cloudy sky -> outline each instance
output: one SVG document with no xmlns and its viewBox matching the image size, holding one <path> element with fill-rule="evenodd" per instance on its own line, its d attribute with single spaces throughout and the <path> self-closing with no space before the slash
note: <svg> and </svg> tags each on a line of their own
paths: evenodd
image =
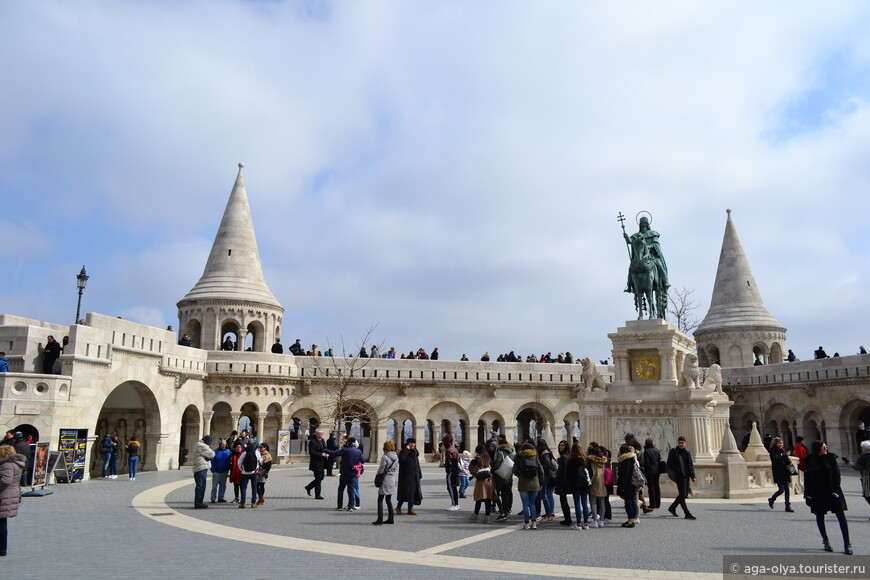
<svg viewBox="0 0 870 580">
<path fill-rule="evenodd" d="M 870 342 L 867 311 L 870 189 L 870 5 L 857 2 L 824 6 L 809 2 L 729 3 L 601 2 L 286 2 L 212 0 L 181 2 L 3 2 L 0 6 L 0 46 L 5 55 L 0 103 L 0 225 L 4 244 L 0 311 L 60 323 L 73 323 L 76 301 L 75 276 L 84 263 L 90 276 L 82 308 L 158 326 L 177 325 L 176 304 L 200 277 L 238 168 L 242 160 L 266 280 L 285 309 L 284 338 L 353 343 L 373 324 L 378 340 L 401 351 L 439 346 L 444 359 L 514 350 L 522 354 L 565 351 L 600 359 L 610 355 L 607 334 L 635 316 L 625 285 L 627 254 L 616 217 L 650 211 L 668 261 L 672 285 L 693 290 L 701 319 L 709 304 L 728 207 L 768 308 L 788 329 L 788 347 L 806 359 L 819 344 L 845 355 Z"/>
</svg>

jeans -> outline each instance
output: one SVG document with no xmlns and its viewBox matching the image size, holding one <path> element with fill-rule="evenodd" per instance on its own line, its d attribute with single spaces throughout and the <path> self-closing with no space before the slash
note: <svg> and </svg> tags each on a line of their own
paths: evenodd
<svg viewBox="0 0 870 580">
<path fill-rule="evenodd" d="M 102 475 L 103 478 L 107 477 L 107 470 L 112 456 L 109 454 L 105 454 L 103 458 Z"/>
<path fill-rule="evenodd" d="M 785 497 L 785 503 L 787 507 L 790 503 L 790 492 L 788 483 L 777 483 L 778 491 L 772 495 L 770 499 L 774 500 L 778 497 L 784 493 Z"/>
<path fill-rule="evenodd" d="M 602 521 L 606 519 L 606 497 L 602 496 L 590 496 L 590 509 L 593 520 Z"/>
<path fill-rule="evenodd" d="M 469 485 L 469 480 L 468 476 L 462 475 L 460 475 L 460 481 L 459 494 L 463 496 L 465 492 Z"/>
<path fill-rule="evenodd" d="M 138 461 L 139 457 L 137 456 L 128 456 L 128 472 L 130 479 L 135 478 L 137 470 Z"/>
<path fill-rule="evenodd" d="M 573 495 L 575 507 L 575 513 L 576 521 L 579 525 L 582 512 L 583 523 L 588 523 L 590 513 L 589 502 L 589 489 L 573 489 Z"/>
<path fill-rule="evenodd" d="M 356 506 L 356 501 L 353 488 L 354 483 L 358 480 L 355 475 L 339 474 L 339 484 L 337 496 L 337 508 L 342 508 L 342 496 L 346 489 L 348 499 L 347 508 L 349 509 Z"/>
<path fill-rule="evenodd" d="M 543 506 L 542 513 L 550 515 L 555 513 L 555 499 L 554 494 L 555 486 L 555 482 L 548 477 L 545 476 L 544 485 L 540 491 L 538 497 L 542 502 Z M 536 500 L 536 509 L 539 504 Z"/>
<path fill-rule="evenodd" d="M 352 507 L 356 507 L 359 508 L 361 504 L 360 501 L 359 482 L 359 478 L 354 476 L 351 480 L 349 488 L 349 496 L 352 490 L 353 496 L 353 500 Z"/>
<path fill-rule="evenodd" d="M 408 506 L 407 511 L 412 511 L 414 507 L 414 505 L 412 502 L 408 502 Z M 405 502 L 397 502 L 396 509 L 399 510 L 401 509 Z"/>
<path fill-rule="evenodd" d="M 625 503 L 625 509 L 628 519 L 632 520 L 638 517 L 638 506 L 637 493 L 635 492 L 623 498 Z"/>
<path fill-rule="evenodd" d="M 195 487 L 195 500 L 194 505 L 196 506 L 203 505 L 204 501 L 208 471 L 207 469 L 205 470 L 201 470 L 194 473 Z"/>
<path fill-rule="evenodd" d="M 256 472 L 251 474 L 242 474 L 241 490 L 240 503 L 243 504 L 245 503 L 246 495 L 246 490 L 249 482 L 250 482 L 252 503 L 256 500 L 256 494 L 257 476 Z"/>
<path fill-rule="evenodd" d="M 524 491 L 519 493 L 522 501 L 524 522 L 528 523 L 537 519 L 537 513 L 535 507 L 535 499 L 538 495 L 538 491 Z"/>
<path fill-rule="evenodd" d="M 117 475 L 117 463 L 118 455 L 113 453 L 110 457 L 109 466 L 109 470 L 112 476 Z"/>
<path fill-rule="evenodd" d="M 223 500 L 225 499 L 225 495 L 229 471 L 221 473 L 213 472 L 212 475 L 211 501 L 214 502 L 218 499 Z"/>
<path fill-rule="evenodd" d="M 306 487 L 306 489 L 314 489 L 316 497 L 321 497 L 322 493 L 321 483 L 324 478 L 324 470 L 313 470 L 313 479 Z"/>
</svg>

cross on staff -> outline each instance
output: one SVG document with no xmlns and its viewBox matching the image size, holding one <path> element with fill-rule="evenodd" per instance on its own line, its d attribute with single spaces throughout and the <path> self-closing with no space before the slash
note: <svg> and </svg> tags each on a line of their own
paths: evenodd
<svg viewBox="0 0 870 580">
<path fill-rule="evenodd" d="M 629 243 L 627 239 L 627 235 L 624 224 L 625 216 L 619 211 L 617 219 L 620 223 L 625 237 L 626 237 L 626 246 L 629 258 L 631 259 L 631 251 L 629 247 Z"/>
</svg>

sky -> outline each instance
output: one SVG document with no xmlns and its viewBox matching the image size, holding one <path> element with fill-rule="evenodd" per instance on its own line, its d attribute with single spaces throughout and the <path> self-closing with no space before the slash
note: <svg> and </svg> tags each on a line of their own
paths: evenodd
<svg viewBox="0 0 870 580">
<path fill-rule="evenodd" d="M 870 132 L 870 6 L 865 3 L 754 2 L 300 2 L 196 0 L 143 2 L 0 2 L 0 47 L 5 56 L 0 102 L 0 229 L 4 245 L 0 312 L 65 324 L 75 321 L 76 275 L 84 264 L 90 277 L 83 295 L 82 312 L 98 312 L 160 327 L 178 324 L 176 305 L 200 277 L 241 161 L 266 281 L 285 309 L 284 342 L 355 345 L 372 326 L 376 341 L 403 352 L 437 347 L 445 359 L 513 351 L 524 355 L 567 351 L 598 360 L 611 356 L 608 334 L 635 317 L 631 295 L 624 294 L 628 258 L 617 215 L 623 213 L 630 234 L 639 211 L 649 212 L 666 258 L 672 287 L 692 290 L 699 320 L 709 306 L 728 207 L 768 310 L 788 329 L 787 347 L 806 360 L 819 345 L 846 356 L 869 342 L 865 293 L 869 286 Z"/>
</svg>

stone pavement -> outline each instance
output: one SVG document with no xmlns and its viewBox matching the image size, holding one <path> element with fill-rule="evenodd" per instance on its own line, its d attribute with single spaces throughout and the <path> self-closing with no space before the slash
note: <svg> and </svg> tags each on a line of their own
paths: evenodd
<svg viewBox="0 0 870 580">
<path fill-rule="evenodd" d="M 721 578 L 723 555 L 823 555 L 814 519 L 800 497 L 794 499 L 795 514 L 784 513 L 781 502 L 771 511 L 765 501 L 688 500 L 698 521 L 673 518 L 663 509 L 643 517 L 635 529 L 621 529 L 621 501 L 613 499 L 615 524 L 604 529 L 572 530 L 554 523 L 539 525 L 538 531 L 523 531 L 515 514 L 506 525 L 467 522 L 474 505 L 471 499 L 462 500 L 462 511 L 444 511 L 448 504 L 442 469 L 424 467 L 424 501 L 416 516 L 397 516 L 396 525 L 374 527 L 376 491 L 373 486 L 374 466 L 370 464 L 361 482 L 362 511 L 335 512 L 338 478 L 324 479 L 325 502 L 309 498 L 303 489 L 311 475 L 302 465 L 275 467 L 268 481 L 265 506 L 240 511 L 235 504 L 213 504 L 208 510 L 194 510 L 191 470 L 140 473 L 135 483 L 123 478 L 48 487 L 56 493 L 42 498 L 24 498 L 18 517 L 9 521 L 9 555 L 0 562 L 0 577 L 69 576 L 92 578 L 288 578 L 300 576 L 327 578 L 462 578 L 565 577 L 596 578 Z M 847 512 L 855 555 L 870 555 L 870 507 L 862 499 L 857 476 L 844 470 L 844 486 L 851 511 Z M 828 516 L 828 531 L 837 552 L 843 549 L 835 519 Z M 837 562 L 848 563 L 849 557 L 836 553 Z"/>
</svg>

